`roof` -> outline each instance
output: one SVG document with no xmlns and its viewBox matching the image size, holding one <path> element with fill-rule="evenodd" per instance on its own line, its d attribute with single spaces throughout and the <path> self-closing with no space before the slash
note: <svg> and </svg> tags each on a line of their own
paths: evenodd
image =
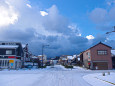
<svg viewBox="0 0 115 86">
<path fill-rule="evenodd" d="M 0 48 L 18 48 L 20 46 L 16 45 L 0 45 Z"/>
<path fill-rule="evenodd" d="M 32 58 L 34 59 L 39 57 L 33 56 Z"/>
<path fill-rule="evenodd" d="M 82 53 L 98 45 L 101 44 L 110 48 L 113 48 L 101 42 L 99 42 L 99 43 L 93 46 L 86 50 L 82 52 L 80 53 Z"/>
<path fill-rule="evenodd" d="M 79 62 L 80 60 L 80 58 L 76 58 L 78 59 Z"/>
<path fill-rule="evenodd" d="M 71 56 L 67 56 L 68 59 L 73 59 L 73 57 Z"/>
<path fill-rule="evenodd" d="M 62 60 L 68 60 L 66 58 L 62 58 Z"/>
</svg>

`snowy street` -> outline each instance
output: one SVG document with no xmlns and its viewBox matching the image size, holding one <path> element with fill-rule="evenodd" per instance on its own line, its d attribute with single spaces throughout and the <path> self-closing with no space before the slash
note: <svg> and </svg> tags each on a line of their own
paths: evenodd
<svg viewBox="0 0 115 86">
<path fill-rule="evenodd" d="M 76 68 L 72 70 L 70 69 L 66 69 L 61 66 L 58 65 L 53 68 L 49 67 L 45 69 L 40 69 L 24 70 L 13 70 L 9 71 L 3 70 L 5 71 L 0 71 L 0 86 L 93 86 L 91 85 L 83 79 L 83 76 L 89 74 L 93 73 L 95 71 L 87 70 L 83 69 L 79 67 L 76 67 Z"/>
</svg>

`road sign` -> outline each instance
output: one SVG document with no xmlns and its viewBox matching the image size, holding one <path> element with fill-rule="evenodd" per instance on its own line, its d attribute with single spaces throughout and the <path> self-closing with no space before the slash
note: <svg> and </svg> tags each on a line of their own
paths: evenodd
<svg viewBox="0 0 115 86">
<path fill-rule="evenodd" d="M 14 63 L 14 60 L 9 60 L 9 63 Z"/>
</svg>

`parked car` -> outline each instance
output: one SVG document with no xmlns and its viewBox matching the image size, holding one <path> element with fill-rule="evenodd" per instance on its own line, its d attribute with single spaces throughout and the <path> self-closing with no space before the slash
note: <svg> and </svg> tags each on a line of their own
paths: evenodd
<svg viewBox="0 0 115 86">
<path fill-rule="evenodd" d="M 33 66 L 31 65 L 26 65 L 25 68 L 33 68 Z"/>
</svg>

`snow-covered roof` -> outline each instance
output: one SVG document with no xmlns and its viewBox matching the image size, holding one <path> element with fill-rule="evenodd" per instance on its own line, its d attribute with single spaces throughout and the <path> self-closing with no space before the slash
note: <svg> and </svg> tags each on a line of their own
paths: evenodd
<svg viewBox="0 0 115 86">
<path fill-rule="evenodd" d="M 39 58 L 35 56 L 34 56 L 31 58 Z"/>
<path fill-rule="evenodd" d="M 78 61 L 80 61 L 80 58 L 78 58 Z"/>
<path fill-rule="evenodd" d="M 71 56 L 67 56 L 68 59 L 73 59 L 73 57 Z"/>
<path fill-rule="evenodd" d="M 81 56 L 79 55 L 81 54 L 77 55 L 77 57 Z"/>
<path fill-rule="evenodd" d="M 26 45 L 24 44 L 22 44 L 22 48 L 26 47 Z"/>
<path fill-rule="evenodd" d="M 114 56 L 115 54 L 115 50 L 111 50 L 111 52 Z"/>
<path fill-rule="evenodd" d="M 0 48 L 18 48 L 18 45 L 0 45 Z"/>
<path fill-rule="evenodd" d="M 75 59 L 77 55 L 73 55 L 73 56 Z"/>
<path fill-rule="evenodd" d="M 66 58 L 62 58 L 62 60 L 68 60 Z"/>
<path fill-rule="evenodd" d="M 43 55 L 39 55 L 37 56 L 41 56 Z"/>
</svg>

